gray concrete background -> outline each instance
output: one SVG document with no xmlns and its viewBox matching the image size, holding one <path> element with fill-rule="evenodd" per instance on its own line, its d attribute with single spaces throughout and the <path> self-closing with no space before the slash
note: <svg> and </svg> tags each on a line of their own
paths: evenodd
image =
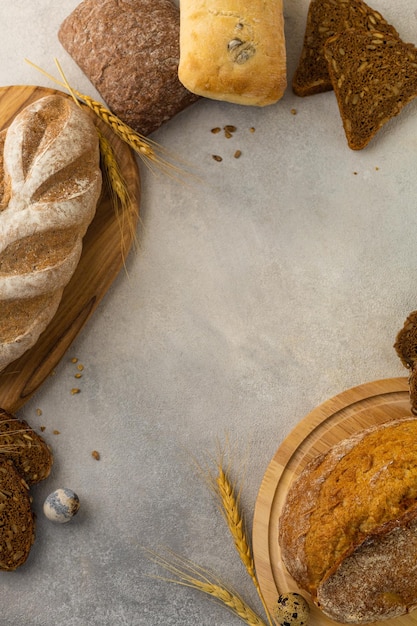
<svg viewBox="0 0 417 626">
<path fill-rule="evenodd" d="M 347 146 L 333 93 L 302 99 L 296 98 L 289 88 L 280 103 L 262 110 L 206 100 L 199 102 L 155 133 L 153 139 L 192 162 L 202 181 L 184 185 L 141 168 L 143 191 L 139 249 L 129 256 L 126 272 L 121 272 L 97 311 L 50 379 L 19 413 L 35 427 L 46 426 L 44 436 L 54 449 L 55 463 L 51 477 L 32 492 L 38 517 L 37 538 L 26 565 L 14 573 L 0 573 L 0 626 L 77 626 L 238 625 L 239 619 L 200 593 L 151 578 L 165 573 L 147 560 L 142 548 L 158 550 L 165 545 L 198 564 L 212 569 L 260 610 L 253 588 L 241 565 L 212 496 L 195 465 L 216 457 L 217 443 L 230 442 L 233 476 L 242 479 L 242 506 L 251 531 L 254 506 L 263 475 L 280 442 L 305 415 L 323 401 L 351 387 L 377 379 L 406 375 L 391 345 L 407 314 L 416 308 L 417 228 L 417 103 L 413 103 L 364 150 L 355 154 Z M 94 89 L 58 43 L 56 30 L 78 1 L 2 0 L 0 10 L 0 85 L 25 84 L 53 85 L 23 61 L 26 57 L 56 75 L 53 58 L 58 57 L 72 86 L 95 97 Z M 77 491 L 82 503 L 79 515 L 69 524 L 57 527 L 44 518 L 41 509 L 46 494 L 63 485 Z M 416 3 L 412 0 L 374 0 L 373 6 L 392 22 L 405 40 L 417 43 Z M 285 7 L 289 81 L 301 47 L 308 1 L 286 0 Z M 71 396 L 75 370 L 73 355 L 85 366 L 80 395 Z M 212 126 L 235 125 L 238 129 L 231 140 L 210 132 Z M 90 457 L 93 448 L 101 452 L 99 463 Z M 220 164 L 211 159 L 213 152 L 224 156 Z M 232 158 L 235 149 L 243 151 L 240 159 Z"/>
</svg>

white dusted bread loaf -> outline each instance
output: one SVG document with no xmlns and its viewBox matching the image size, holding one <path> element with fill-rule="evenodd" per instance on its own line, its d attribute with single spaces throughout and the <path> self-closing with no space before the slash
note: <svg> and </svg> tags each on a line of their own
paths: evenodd
<svg viewBox="0 0 417 626">
<path fill-rule="evenodd" d="M 25 108 L 0 135 L 0 371 L 34 345 L 55 314 L 61 299 L 63 291 L 76 269 L 82 250 L 82 239 L 94 215 L 101 188 L 101 177 L 98 135 L 91 117 L 71 100 L 63 96 L 52 95 L 40 99 Z"/>
<path fill-rule="evenodd" d="M 188 90 L 198 95 L 245 105 L 263 106 L 275 103 L 284 93 L 286 86 L 286 57 L 283 10 L 282 0 L 180 0 L 180 58 L 178 72 L 179 79 Z"/>
</svg>

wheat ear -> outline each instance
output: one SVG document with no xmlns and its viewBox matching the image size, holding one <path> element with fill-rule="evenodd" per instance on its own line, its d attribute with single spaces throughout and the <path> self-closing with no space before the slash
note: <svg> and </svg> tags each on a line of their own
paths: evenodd
<svg viewBox="0 0 417 626">
<path fill-rule="evenodd" d="M 272 626 L 272 619 L 262 594 L 256 574 L 254 561 L 250 544 L 248 540 L 243 517 L 239 504 L 239 497 L 235 495 L 235 491 L 227 473 L 219 463 L 217 476 L 214 483 L 214 489 L 219 499 L 222 511 L 228 527 L 233 538 L 235 546 L 240 558 L 253 582 L 266 614 L 270 626 Z"/>
<path fill-rule="evenodd" d="M 172 155 L 160 145 L 137 132 L 115 115 L 101 103 L 90 97 L 69 86 L 66 80 L 58 80 L 50 74 L 29 60 L 25 59 L 27 63 L 39 71 L 56 84 L 69 90 L 72 96 L 83 102 L 95 115 L 111 128 L 113 132 L 135 152 L 154 173 L 156 171 L 154 165 L 172 178 L 181 177 L 186 173 L 184 169 L 176 165 L 170 161 L 175 161 L 181 163 L 182 160 L 176 155 Z M 63 75 L 59 63 L 55 58 L 55 62 L 60 72 L 62 78 Z"/>
<path fill-rule="evenodd" d="M 158 579 L 192 588 L 203 592 L 227 607 L 231 611 L 243 621 L 250 626 L 266 626 L 265 622 L 252 610 L 238 594 L 226 586 L 211 572 L 196 565 L 190 561 L 167 549 L 169 556 L 168 558 L 154 552 L 148 552 L 152 561 L 173 575 L 173 578 L 161 577 L 157 576 Z"/>
</svg>

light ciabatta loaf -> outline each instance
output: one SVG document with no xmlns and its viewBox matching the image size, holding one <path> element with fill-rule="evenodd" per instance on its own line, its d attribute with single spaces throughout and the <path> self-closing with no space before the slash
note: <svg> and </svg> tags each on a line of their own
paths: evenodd
<svg viewBox="0 0 417 626">
<path fill-rule="evenodd" d="M 341 442 L 312 461 L 290 488 L 279 522 L 279 540 L 283 562 L 298 585 L 311 594 L 315 602 L 327 616 L 338 622 L 361 624 L 392 618 L 406 613 L 417 607 L 417 577 L 415 573 L 417 558 L 417 417 L 410 417 L 392 421 L 363 431 Z"/>
<path fill-rule="evenodd" d="M 33 346 L 53 317 L 61 300 L 63 290 L 75 271 L 82 251 L 82 239 L 95 213 L 102 183 L 98 137 L 95 126 L 89 115 L 68 98 L 58 95 L 52 95 L 40 99 L 23 110 L 0 136 L 0 371 Z"/>
<path fill-rule="evenodd" d="M 263 106 L 275 103 L 284 93 L 286 86 L 286 58 L 284 24 L 282 0 L 197 0 L 181 0 L 180 9 L 180 59 L 178 73 L 181 83 L 191 92 L 204 97 L 246 105 Z"/>
</svg>

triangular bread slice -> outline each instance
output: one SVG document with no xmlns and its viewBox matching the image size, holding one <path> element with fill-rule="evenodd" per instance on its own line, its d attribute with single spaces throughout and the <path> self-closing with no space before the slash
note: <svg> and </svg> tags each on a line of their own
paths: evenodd
<svg viewBox="0 0 417 626">
<path fill-rule="evenodd" d="M 324 53 L 324 45 L 328 38 L 342 32 L 347 29 L 354 28 L 361 30 L 376 30 L 389 33 L 394 36 L 398 36 L 396 29 L 387 22 L 378 11 L 374 10 L 361 0 L 312 0 L 309 7 L 302 51 L 292 82 L 292 87 L 295 94 L 299 96 L 306 96 L 332 90 L 332 86 Z"/>
<path fill-rule="evenodd" d="M 2 409 L 0 409 L 0 459 L 5 458 L 10 459 L 27 484 L 31 485 L 45 479 L 50 473 L 53 462 L 53 456 L 50 448 L 41 436 L 36 433 L 25 420 L 20 420 Z"/>
<path fill-rule="evenodd" d="M 25 562 L 28 556 L 35 537 L 34 526 L 34 515 L 32 511 L 28 485 L 21 476 L 10 460 L 0 460 L 0 570 L 15 570 Z"/>
<path fill-rule="evenodd" d="M 414 45 L 407 43 L 396 37 L 376 31 L 360 31 L 352 29 L 328 39 L 325 45 L 325 57 L 328 63 L 329 73 L 338 103 L 349 147 L 354 150 L 359 150 L 365 147 L 380 129 L 392 118 L 400 113 L 403 108 L 417 96 L 417 49 Z"/>
</svg>

